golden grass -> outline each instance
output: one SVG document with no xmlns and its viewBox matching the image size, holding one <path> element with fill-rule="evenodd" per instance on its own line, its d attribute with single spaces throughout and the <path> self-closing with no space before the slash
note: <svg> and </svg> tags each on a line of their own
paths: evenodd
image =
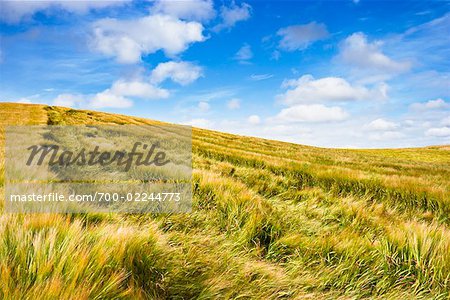
<svg viewBox="0 0 450 300">
<path fill-rule="evenodd" d="M 36 298 L 41 299 L 187 299 L 244 298 L 267 299 L 345 299 L 366 298 L 389 299 L 450 299 L 450 146 L 402 149 L 360 150 L 318 148 L 229 134 L 193 128 L 194 195 L 193 212 L 189 214 L 141 215 L 94 214 L 0 214 L 0 299 Z M 15 124 L 157 124 L 161 122 L 125 116 L 55 107 L 1 103 L 0 108 L 0 146 L 4 147 L 4 126 Z M 0 156 L 0 193 L 3 199 L 4 152 Z"/>
</svg>

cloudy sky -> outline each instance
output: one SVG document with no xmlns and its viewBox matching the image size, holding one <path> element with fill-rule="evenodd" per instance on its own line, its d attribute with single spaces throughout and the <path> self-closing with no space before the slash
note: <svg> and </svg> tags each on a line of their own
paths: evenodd
<svg viewBox="0 0 450 300">
<path fill-rule="evenodd" d="M 406 147 L 450 143 L 450 1 L 245 1 L 226 1 L 214 2 L 210 0 L 160 1 L 8 1 L 0 0 L 0 102 L 40 103 L 120 113 L 185 124 L 228 132 L 327 147 Z"/>
</svg>

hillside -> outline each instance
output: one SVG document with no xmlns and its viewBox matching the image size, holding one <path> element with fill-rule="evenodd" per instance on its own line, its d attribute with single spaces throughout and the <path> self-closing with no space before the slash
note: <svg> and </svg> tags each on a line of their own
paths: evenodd
<svg viewBox="0 0 450 300">
<path fill-rule="evenodd" d="M 287 298 L 326 299 L 380 298 L 389 299 L 450 299 L 450 151 L 448 146 L 402 149 L 364 150 L 326 149 L 235 135 L 193 128 L 194 204 L 193 213 L 164 215 L 74 214 L 0 214 L 0 299 L 39 298 L 88 299 L 117 298 L 130 299 L 139 298 L 175 299 L 244 298 L 270 299 Z M 15 124 L 151 124 L 159 122 L 134 117 L 56 107 L 0 102 L 0 143 L 3 151 L 0 157 L 0 194 L 4 199 L 4 126 Z"/>
</svg>

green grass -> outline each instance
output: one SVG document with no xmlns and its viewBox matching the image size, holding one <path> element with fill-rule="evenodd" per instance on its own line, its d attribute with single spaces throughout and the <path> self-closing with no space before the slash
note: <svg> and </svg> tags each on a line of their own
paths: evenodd
<svg viewBox="0 0 450 300">
<path fill-rule="evenodd" d="M 450 299 L 450 146 L 403 149 L 359 150 L 319 148 L 228 134 L 194 128 L 193 133 L 193 212 L 189 214 L 141 215 L 97 214 L 0 214 L 0 299 L 7 299 L 206 299 L 225 298 L 286 299 Z M 0 143 L 4 152 L 3 126 L 14 124 L 157 124 L 161 122 L 125 116 L 55 107 L 2 103 L 0 107 L 1 121 Z M 4 194 L 4 155 L 0 154 L 0 196 Z"/>
</svg>

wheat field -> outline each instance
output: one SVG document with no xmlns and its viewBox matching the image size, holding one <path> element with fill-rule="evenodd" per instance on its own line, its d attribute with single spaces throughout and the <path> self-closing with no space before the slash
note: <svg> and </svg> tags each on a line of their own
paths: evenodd
<svg viewBox="0 0 450 300">
<path fill-rule="evenodd" d="M 368 150 L 326 149 L 235 135 L 193 128 L 193 212 L 185 214 L 19 214 L 0 212 L 0 299 L 362 299 L 450 299 L 450 146 L 438 146 L 422 148 Z M 0 195 L 4 200 L 4 126 L 16 124 L 72 125 L 77 124 L 154 124 L 160 122 L 127 116 L 41 105 L 0 103 Z"/>
</svg>

